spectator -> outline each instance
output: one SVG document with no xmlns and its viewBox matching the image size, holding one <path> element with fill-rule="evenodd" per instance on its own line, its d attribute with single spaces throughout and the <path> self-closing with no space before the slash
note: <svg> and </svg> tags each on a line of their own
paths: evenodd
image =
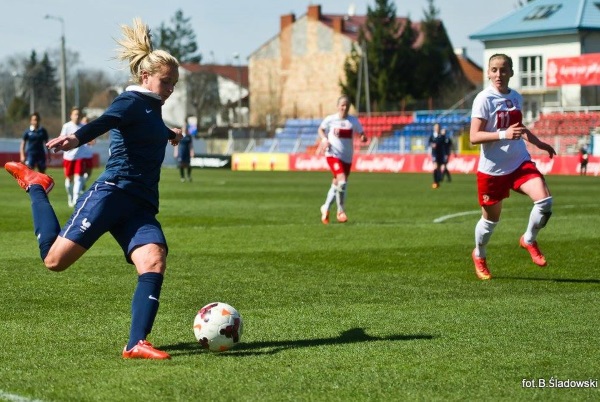
<svg viewBox="0 0 600 402">
<path fill-rule="evenodd" d="M 580 148 L 579 152 L 580 170 L 580 175 L 584 176 L 587 175 L 587 168 L 589 157 L 587 147 L 585 144 Z"/>
</svg>

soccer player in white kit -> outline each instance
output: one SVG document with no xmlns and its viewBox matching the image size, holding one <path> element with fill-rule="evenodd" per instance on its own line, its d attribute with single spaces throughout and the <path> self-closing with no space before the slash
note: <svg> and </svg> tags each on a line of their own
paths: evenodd
<svg viewBox="0 0 600 402">
<path fill-rule="evenodd" d="M 526 231 L 521 237 L 519 242 L 520 246 L 528 251 L 534 263 L 539 266 L 546 266 L 546 260 L 539 248 L 536 239 L 539 232 L 545 226 L 552 212 L 552 197 L 544 178 L 531 160 L 525 141 L 548 153 L 551 159 L 556 153 L 552 146 L 542 141 L 522 124 L 522 96 L 508 85 L 510 78 L 514 75 L 512 59 L 504 54 L 493 54 L 489 60 L 487 73 L 491 85 L 480 92 L 475 99 L 472 108 L 470 135 L 470 141 L 474 144 L 481 144 L 481 148 L 477 176 L 478 197 L 482 210 L 482 215 L 475 228 L 475 248 L 472 253 L 476 274 L 481 281 L 491 279 L 486 259 L 486 247 L 500 218 L 502 207 L 502 200 L 510 196 L 510 190 L 529 196 L 533 203 Z"/>
<path fill-rule="evenodd" d="M 79 147 L 68 151 L 63 152 L 63 167 L 65 178 L 65 187 L 67 194 L 69 208 L 74 206 L 80 193 L 84 187 L 85 161 L 85 151 L 84 147 Z M 81 117 L 80 109 L 77 107 L 72 107 L 70 115 L 70 120 L 63 125 L 61 131 L 60 136 L 67 136 L 75 133 L 82 125 L 80 121 Z"/>
<path fill-rule="evenodd" d="M 350 173 L 353 156 L 353 138 L 355 134 L 360 135 L 361 142 L 366 142 L 367 138 L 362 127 L 357 117 L 349 115 L 350 101 L 348 96 L 341 96 L 337 102 L 337 106 L 338 112 L 328 116 L 323 120 L 318 129 L 318 133 L 321 138 L 321 148 L 325 150 L 325 154 L 328 164 L 333 175 L 332 183 L 328 191 L 325 202 L 320 208 L 321 216 L 321 220 L 323 224 L 329 224 L 329 209 L 335 199 L 337 206 L 337 220 L 341 223 L 347 222 L 347 218 L 344 207 L 347 188 L 347 180 Z"/>
</svg>

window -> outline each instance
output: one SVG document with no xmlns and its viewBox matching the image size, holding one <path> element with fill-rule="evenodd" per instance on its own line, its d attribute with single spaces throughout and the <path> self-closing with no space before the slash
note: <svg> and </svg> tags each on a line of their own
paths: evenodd
<svg viewBox="0 0 600 402">
<path fill-rule="evenodd" d="M 519 58 L 519 70 L 522 89 L 527 89 L 542 88 L 544 84 L 544 77 L 542 60 L 542 56 L 530 56 L 528 57 L 523 57 Z"/>
<path fill-rule="evenodd" d="M 544 5 L 536 7 L 523 19 L 527 21 L 547 19 L 557 12 L 563 6 L 560 4 L 550 4 L 548 5 Z"/>
</svg>

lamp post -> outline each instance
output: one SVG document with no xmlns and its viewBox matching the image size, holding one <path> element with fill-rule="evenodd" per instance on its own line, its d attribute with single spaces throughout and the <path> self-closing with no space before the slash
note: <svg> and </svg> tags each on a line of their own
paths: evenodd
<svg viewBox="0 0 600 402">
<path fill-rule="evenodd" d="M 61 24 L 61 120 L 66 120 L 66 66 L 65 43 L 65 27 L 64 20 L 62 17 L 50 15 L 46 15 L 44 19 L 51 19 L 59 21 Z"/>
<path fill-rule="evenodd" d="M 239 53 L 234 53 L 233 57 L 237 60 L 237 65 L 238 93 L 238 102 L 237 100 L 238 108 L 238 114 L 237 112 L 238 118 L 238 122 L 241 126 L 242 122 L 242 112 L 241 108 L 242 92 L 241 71 L 241 64 L 240 57 Z"/>
</svg>

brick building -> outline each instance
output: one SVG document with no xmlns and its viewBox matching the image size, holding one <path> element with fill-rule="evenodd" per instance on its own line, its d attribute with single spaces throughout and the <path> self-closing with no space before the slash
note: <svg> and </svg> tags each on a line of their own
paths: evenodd
<svg viewBox="0 0 600 402">
<path fill-rule="evenodd" d="M 366 22 L 366 16 L 323 14 L 320 5 L 309 5 L 307 13 L 298 18 L 293 14 L 280 16 L 280 31 L 249 56 L 249 67 L 250 124 L 256 126 L 271 126 L 279 124 L 288 118 L 320 118 L 331 112 L 340 93 L 340 81 L 344 76 L 343 65 L 358 37 L 359 28 Z M 473 82 L 463 73 L 466 94 L 480 85 L 481 81 Z M 423 42 L 423 34 L 418 23 L 413 22 L 412 28 L 418 35 L 416 46 Z M 461 67 L 458 56 L 453 62 L 453 67 L 460 71 Z M 407 18 L 397 18 L 402 27 L 406 22 Z M 462 94 L 457 94 L 458 101 Z M 441 23 L 439 29 L 444 29 Z"/>
</svg>

